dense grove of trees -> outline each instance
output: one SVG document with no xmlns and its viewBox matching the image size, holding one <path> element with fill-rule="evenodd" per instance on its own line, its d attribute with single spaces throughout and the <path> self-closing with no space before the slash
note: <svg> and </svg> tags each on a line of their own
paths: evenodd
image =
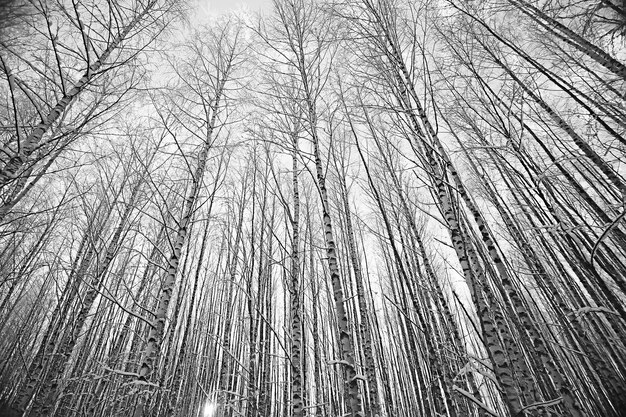
<svg viewBox="0 0 626 417">
<path fill-rule="evenodd" d="M 620 0 L 331 0 L 274 0 L 272 9 L 260 15 L 241 14 L 203 19 L 181 0 L 36 0 L 6 3 L 0 35 L 0 416 L 279 416 L 283 417 L 482 416 L 626 417 L 626 6 Z"/>
</svg>

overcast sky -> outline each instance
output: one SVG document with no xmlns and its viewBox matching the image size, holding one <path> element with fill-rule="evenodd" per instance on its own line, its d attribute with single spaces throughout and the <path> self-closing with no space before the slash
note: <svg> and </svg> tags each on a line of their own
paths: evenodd
<svg viewBox="0 0 626 417">
<path fill-rule="evenodd" d="M 221 13 L 227 11 L 239 9 L 243 7 L 246 7 L 253 11 L 267 10 L 271 8 L 272 0 L 197 0 L 202 7 L 208 9 L 212 13 Z"/>
</svg>

